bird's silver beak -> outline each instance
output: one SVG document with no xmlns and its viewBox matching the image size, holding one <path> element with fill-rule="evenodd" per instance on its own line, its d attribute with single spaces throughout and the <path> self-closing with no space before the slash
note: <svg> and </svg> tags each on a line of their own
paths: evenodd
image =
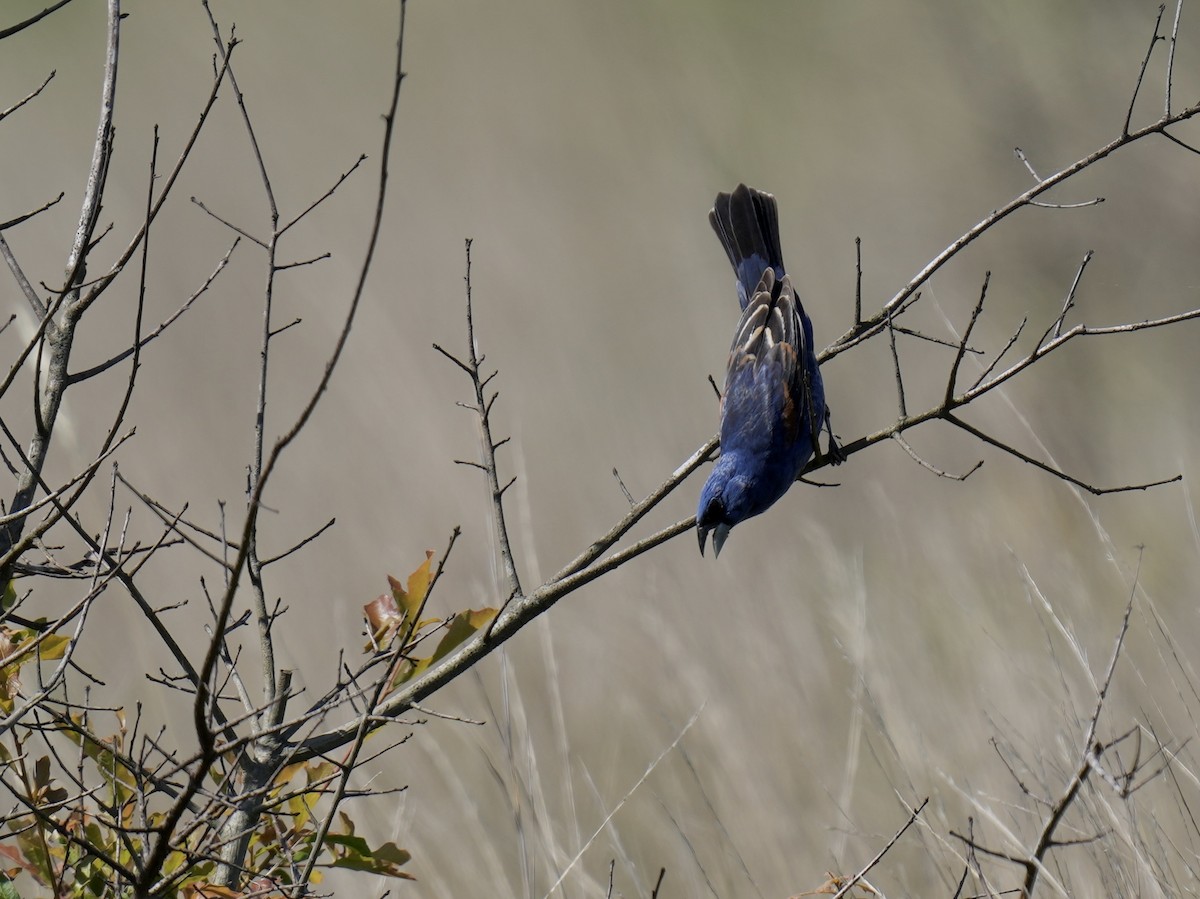
<svg viewBox="0 0 1200 899">
<path fill-rule="evenodd" d="M 710 531 L 713 533 L 713 540 L 714 558 L 718 557 L 731 529 L 729 525 L 723 523 L 710 528 L 698 527 L 697 531 L 700 551 L 703 557 L 705 549 L 707 537 Z"/>
<path fill-rule="evenodd" d="M 718 557 L 729 534 L 731 529 L 730 525 L 724 524 L 719 524 L 714 528 L 713 539 L 714 558 Z"/>
</svg>

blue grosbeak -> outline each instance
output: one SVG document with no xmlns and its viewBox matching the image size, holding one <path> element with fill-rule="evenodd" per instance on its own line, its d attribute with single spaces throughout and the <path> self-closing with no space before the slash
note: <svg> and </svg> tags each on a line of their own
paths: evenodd
<svg viewBox="0 0 1200 899">
<path fill-rule="evenodd" d="M 785 494 L 812 456 L 821 453 L 818 440 L 822 426 L 829 428 L 829 455 L 835 464 L 843 459 L 829 426 L 829 413 L 814 348 L 812 325 L 784 269 L 778 231 L 778 213 L 774 196 L 739 184 L 733 192 L 718 194 L 709 219 L 735 270 L 742 315 L 731 347 L 721 405 L 721 454 L 702 490 L 697 513 L 698 540 L 702 555 L 709 532 L 713 534 L 714 554 L 719 554 L 732 526 L 765 511 Z"/>
</svg>

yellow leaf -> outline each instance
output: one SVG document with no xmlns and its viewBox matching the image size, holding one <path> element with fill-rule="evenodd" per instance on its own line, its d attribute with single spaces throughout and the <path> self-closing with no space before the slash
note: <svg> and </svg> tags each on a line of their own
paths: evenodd
<svg viewBox="0 0 1200 899">
<path fill-rule="evenodd" d="M 431 562 L 434 554 L 432 550 L 426 550 L 426 560 L 408 576 L 407 587 L 401 585 L 397 579 L 389 576 L 389 582 L 393 595 L 404 614 L 405 619 L 411 621 L 418 613 L 426 597 L 432 578 Z"/>
<path fill-rule="evenodd" d="M 51 634 L 43 640 L 38 651 L 42 659 L 47 660 L 56 660 L 62 658 L 71 641 L 70 636 L 55 634 Z"/>
</svg>

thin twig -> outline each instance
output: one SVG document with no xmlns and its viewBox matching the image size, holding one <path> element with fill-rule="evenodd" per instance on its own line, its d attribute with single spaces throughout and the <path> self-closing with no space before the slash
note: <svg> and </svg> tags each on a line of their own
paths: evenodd
<svg viewBox="0 0 1200 899">
<path fill-rule="evenodd" d="M 480 369 L 484 358 L 478 355 L 473 310 L 471 250 L 472 239 L 465 240 L 465 272 L 464 276 L 466 299 L 467 349 L 466 361 L 461 360 L 435 343 L 433 348 L 469 374 L 476 399 L 471 407 L 477 413 L 482 439 L 482 463 L 474 464 L 485 472 L 489 490 L 493 525 L 496 530 L 497 547 L 510 597 L 521 595 L 521 585 L 509 536 L 503 500 L 504 494 L 516 478 L 501 486 L 495 450 L 508 440 L 496 441 L 492 436 L 490 412 L 499 392 L 494 391 L 488 397 L 486 389 L 496 372 L 485 376 Z"/>
<path fill-rule="evenodd" d="M 1180 475 L 1148 482 L 1108 487 L 1100 487 L 1090 484 L 1030 456 L 978 429 L 952 414 L 948 413 L 941 417 L 982 441 L 1054 476 L 1078 487 L 1095 496 L 1132 491 L 1142 491 L 1155 487 L 1177 482 L 1183 479 Z"/>
<path fill-rule="evenodd" d="M 29 94 L 12 106 L 0 112 L 0 121 L 29 103 L 39 95 L 56 75 L 56 71 L 52 70 L 43 83 Z M 0 34 L 0 39 L 4 36 Z"/>
<path fill-rule="evenodd" d="M 545 899 L 549 898 L 558 888 L 571 870 L 595 840 L 604 830 L 614 816 L 618 813 L 669 753 L 680 744 L 683 738 L 699 718 L 704 708 L 702 704 L 693 714 L 674 738 L 647 767 L 641 776 L 614 806 L 589 838 L 584 841 L 580 849 L 564 867 L 555 882 L 545 894 Z M 663 875 L 659 875 L 659 884 Z"/>
<path fill-rule="evenodd" d="M 865 877 L 867 873 L 875 867 L 884 856 L 916 821 L 929 801 L 927 796 L 918 807 L 912 809 L 909 818 L 892 837 L 886 845 L 878 852 L 874 858 L 855 875 L 845 882 L 832 899 L 844 899 L 855 885 Z"/>
<path fill-rule="evenodd" d="M 1081 263 L 1077 270 L 1059 315 L 1053 325 L 1054 338 L 1061 337 L 1062 329 L 1067 314 L 1073 308 L 1077 291 L 1085 269 L 1095 253 L 1089 249 L 1085 254 Z"/>
<path fill-rule="evenodd" d="M 984 464 L 984 460 L 977 461 L 968 471 L 960 475 L 950 473 L 933 465 L 919 455 L 911 445 L 899 434 L 896 434 L 892 437 L 905 451 L 908 455 L 922 467 L 939 477 L 957 481 L 965 481 Z"/>
<path fill-rule="evenodd" d="M 1169 43 L 1168 58 L 1166 67 L 1164 93 L 1164 117 L 1169 117 L 1171 113 L 1172 102 L 1173 80 L 1175 57 L 1183 0 L 1177 0 L 1175 13 Z"/>
<path fill-rule="evenodd" d="M 1159 6 L 1153 34 L 1140 68 L 1134 91 L 1132 95 L 1122 130 L 1122 137 L 1128 137 L 1130 133 L 1130 128 L 1133 112 L 1153 50 L 1159 41 L 1165 39 L 1158 33 L 1165 9 L 1165 2 Z"/>
<path fill-rule="evenodd" d="M 899 415 L 902 419 L 907 417 L 908 413 L 900 361 L 897 348 L 895 334 L 891 316 L 888 317 L 888 332 L 897 390 Z"/>
<path fill-rule="evenodd" d="M 1125 132 L 1113 140 L 1057 172 L 1044 178 L 1037 184 L 991 212 L 940 252 L 915 275 L 877 312 L 841 336 L 822 352 L 818 358 L 823 362 L 882 331 L 886 324 L 887 315 L 908 301 L 927 280 L 948 262 L 1014 212 L 1029 205 L 1041 195 L 1119 150 L 1150 136 L 1165 135 L 1169 127 L 1192 118 L 1200 113 L 1200 103 L 1196 103 L 1177 113 L 1135 130 Z"/>
<path fill-rule="evenodd" d="M 861 236 L 855 236 L 856 263 L 855 296 L 853 330 L 857 331 L 862 326 L 862 267 Z"/>
<path fill-rule="evenodd" d="M 947 384 L 943 404 L 948 407 L 953 401 L 958 371 L 965 354 L 967 345 L 971 334 L 981 314 L 985 302 L 990 281 L 991 271 L 986 271 L 978 300 L 972 311 L 969 321 L 961 339 L 947 379 Z"/>
<path fill-rule="evenodd" d="M 348 170 L 341 174 L 335 182 L 327 191 L 312 202 L 308 206 L 278 229 L 277 236 L 281 236 L 306 217 L 325 201 L 331 197 L 334 193 L 348 178 L 354 174 L 361 165 L 368 158 L 366 154 L 361 154 Z"/>
<path fill-rule="evenodd" d="M 59 9 L 71 2 L 71 0 L 59 0 L 40 12 L 12 26 L 0 30 L 0 40 L 7 38 L 35 24 Z"/>
<path fill-rule="evenodd" d="M 118 364 L 138 350 L 142 349 L 162 334 L 194 304 L 211 286 L 228 264 L 233 252 L 237 247 L 241 238 L 237 237 L 228 250 L 201 286 L 151 332 L 141 339 L 136 347 L 131 346 L 105 361 L 81 371 L 72 373 L 69 377 L 69 383 L 78 383 L 96 376 Z"/>
<path fill-rule="evenodd" d="M 1096 702 L 1082 744 L 1081 754 L 1082 760 L 1063 792 L 1048 814 L 1033 850 L 1023 863 L 1027 873 L 1022 887 L 1022 897 L 1031 897 L 1038 878 L 1044 867 L 1044 860 L 1047 853 L 1056 843 L 1053 835 L 1093 768 L 1091 759 L 1100 717 L 1128 630 L 1140 573 L 1141 557 L 1139 552 L 1138 568 L 1135 574 L 1119 632 L 1097 695 Z"/>
<path fill-rule="evenodd" d="M 65 192 L 61 192 L 55 198 L 48 201 L 37 208 L 0 224 L 0 232 L 10 229 L 19 225 L 48 210 L 59 203 L 65 196 Z"/>
</svg>

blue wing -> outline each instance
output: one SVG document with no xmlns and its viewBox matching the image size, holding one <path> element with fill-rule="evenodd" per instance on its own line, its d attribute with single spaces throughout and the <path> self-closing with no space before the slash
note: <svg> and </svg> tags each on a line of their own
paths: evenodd
<svg viewBox="0 0 1200 899">
<path fill-rule="evenodd" d="M 811 326 L 805 320 L 788 276 L 777 279 L 774 270 L 768 266 L 749 297 L 731 347 L 722 404 L 722 453 L 734 453 L 761 460 L 761 477 L 771 492 L 770 503 L 783 493 L 812 454 L 814 435 L 818 434 L 824 414 L 824 398 L 811 346 Z"/>
</svg>

